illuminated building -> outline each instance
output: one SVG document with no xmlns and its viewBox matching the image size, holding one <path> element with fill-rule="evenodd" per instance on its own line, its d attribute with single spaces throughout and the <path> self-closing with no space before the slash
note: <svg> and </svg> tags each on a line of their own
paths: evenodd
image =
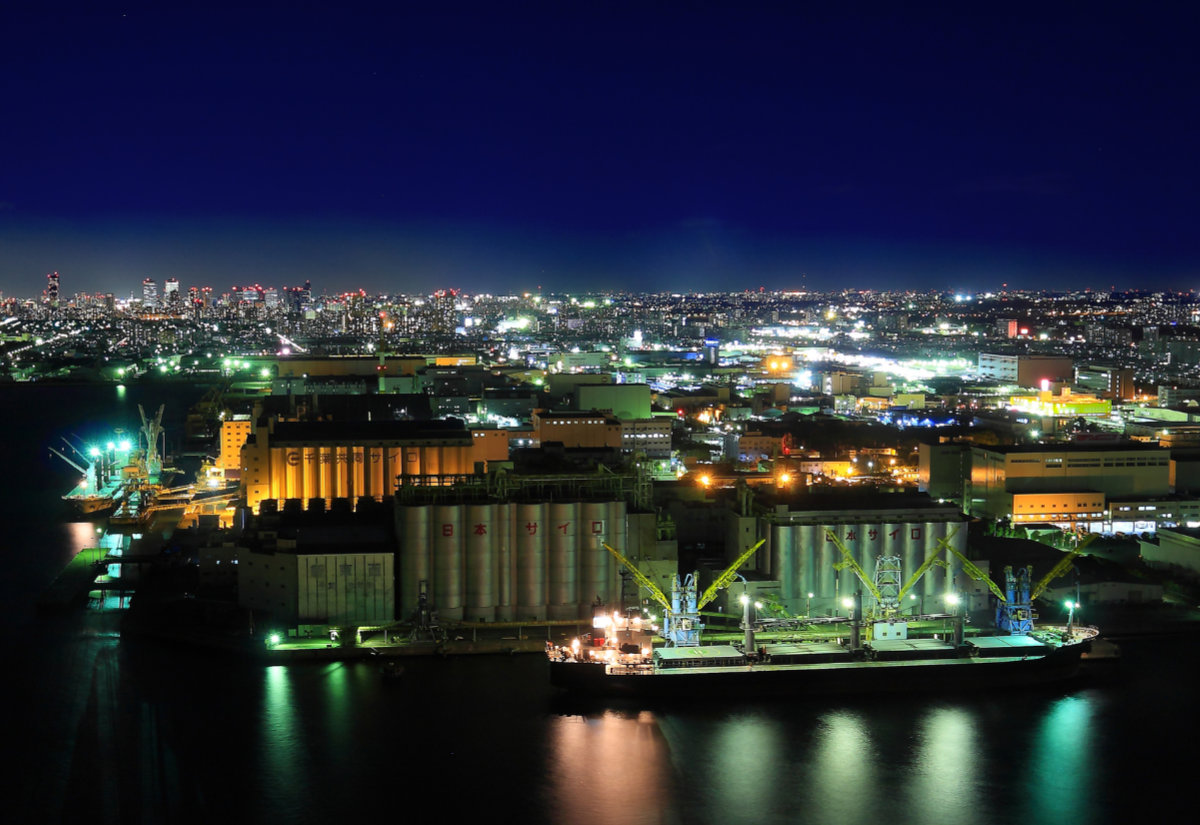
<svg viewBox="0 0 1200 825">
<path fill-rule="evenodd" d="M 622 426 L 620 421 L 611 415 L 594 410 L 586 411 L 558 411 L 534 410 L 532 420 L 535 442 L 538 446 L 553 442 L 561 443 L 566 448 L 584 447 L 589 448 L 610 448 L 618 450 L 622 448 Z"/>
<path fill-rule="evenodd" d="M 156 281 L 148 277 L 142 280 L 142 296 L 143 304 L 149 307 L 157 306 L 158 302 L 158 289 Z"/>
<path fill-rule="evenodd" d="M 242 465 L 241 460 L 241 449 L 249 437 L 252 430 L 251 419 L 249 415 L 239 414 L 226 419 L 221 422 L 219 445 L 219 450 L 216 466 L 232 478 L 238 477 Z"/>
<path fill-rule="evenodd" d="M 1112 402 L 1107 399 L 1101 399 L 1089 394 L 1072 393 L 1069 388 L 1063 388 L 1061 394 L 1055 396 L 1048 390 L 1043 390 L 1035 395 L 1011 396 L 1009 402 L 1011 408 L 1045 418 L 1093 416 L 1109 416 L 1112 410 Z"/>
<path fill-rule="evenodd" d="M 1135 396 L 1134 377 L 1134 369 L 1100 364 L 1088 364 L 1076 366 L 1075 384 L 1085 389 L 1096 393 L 1105 398 L 1126 402 Z"/>
<path fill-rule="evenodd" d="M 1169 453 L 1157 447 L 1127 444 L 1105 445 L 1072 445 L 1052 446 L 972 447 L 970 471 L 965 509 L 972 516 L 1030 523 L 1053 523 L 1072 526 L 1104 525 L 1108 501 L 1120 499 L 1145 499 L 1169 495 Z"/>
<path fill-rule="evenodd" d="M 168 307 L 176 306 L 180 303 L 181 299 L 179 288 L 179 282 L 175 277 L 167 278 L 164 284 L 164 302 Z"/>
<path fill-rule="evenodd" d="M 1024 387 L 1040 387 L 1045 382 L 1069 382 L 1073 376 L 1073 359 L 1061 356 L 987 353 L 978 353 L 978 370 L 981 377 L 1002 383 L 1013 384 Z"/>
<path fill-rule="evenodd" d="M 336 498 L 355 500 L 365 496 L 379 500 L 394 493 L 397 482 L 452 484 L 455 478 L 482 471 L 487 462 L 482 458 L 496 443 L 486 438 L 477 439 L 457 421 L 329 421 L 294 422 L 269 419 L 256 425 L 241 452 L 242 481 L 248 505 L 257 510 L 263 500 L 324 499 L 328 506 Z"/>
<path fill-rule="evenodd" d="M 621 420 L 622 442 L 622 450 L 626 452 L 642 452 L 649 458 L 670 458 L 672 442 L 671 438 L 673 425 L 671 418 L 658 417 L 642 419 L 625 419 Z"/>
<path fill-rule="evenodd" d="M 58 272 L 55 271 L 46 275 L 47 283 L 45 294 L 47 303 L 53 307 L 57 307 L 59 302 L 60 288 L 60 277 Z"/>
</svg>

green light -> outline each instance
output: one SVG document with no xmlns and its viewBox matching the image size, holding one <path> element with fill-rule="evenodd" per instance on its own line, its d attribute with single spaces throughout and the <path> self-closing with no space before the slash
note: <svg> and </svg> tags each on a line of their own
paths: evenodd
<svg viewBox="0 0 1200 825">
<path fill-rule="evenodd" d="M 269 642 L 271 646 L 275 646 L 279 644 L 281 640 L 280 634 L 272 634 L 269 638 Z"/>
<path fill-rule="evenodd" d="M 93 446 L 89 450 L 89 455 L 94 458 L 100 456 L 101 452 L 99 448 Z"/>
<path fill-rule="evenodd" d="M 270 376 L 270 370 L 267 368 L 263 368 L 260 372 L 261 377 L 265 379 Z"/>
</svg>

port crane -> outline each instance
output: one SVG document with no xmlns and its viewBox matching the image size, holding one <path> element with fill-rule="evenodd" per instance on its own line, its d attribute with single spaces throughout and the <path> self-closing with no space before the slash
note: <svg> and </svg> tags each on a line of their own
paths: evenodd
<svg viewBox="0 0 1200 825">
<path fill-rule="evenodd" d="M 729 585 L 738 575 L 738 569 L 749 560 L 764 543 L 763 539 L 742 552 L 735 561 L 721 573 L 701 595 L 697 595 L 697 573 L 691 573 L 682 578 L 676 573 L 673 578 L 670 598 L 630 560 L 606 542 L 602 544 L 663 609 L 664 615 L 662 635 L 668 645 L 677 647 L 699 645 L 700 634 L 704 626 L 700 618 L 700 611 L 715 599 L 718 593 Z"/>
<path fill-rule="evenodd" d="M 1027 566 L 1014 571 L 1010 565 L 1004 568 L 1005 587 L 1002 588 L 981 569 L 951 544 L 950 539 L 957 533 L 957 528 L 937 542 L 938 550 L 944 550 L 956 557 L 966 575 L 972 580 L 986 585 L 997 600 L 996 615 L 996 626 L 1014 635 L 1026 635 L 1033 629 L 1032 602 L 1041 596 L 1049 584 L 1071 569 L 1073 560 L 1096 539 L 1096 533 L 1086 536 L 1035 584 L 1032 580 L 1032 566 Z M 826 529 L 826 534 L 843 555 L 844 560 L 834 566 L 838 570 L 850 568 L 880 605 L 883 616 L 887 618 L 895 614 L 899 601 L 935 563 L 949 569 L 949 565 L 936 551 L 930 555 L 899 591 L 895 599 L 891 598 L 887 590 L 879 585 L 881 569 L 886 574 L 891 572 L 884 562 L 887 557 L 880 557 L 875 580 L 871 580 L 849 551 L 831 530 Z"/>
<path fill-rule="evenodd" d="M 883 619 L 890 619 L 899 614 L 901 601 L 933 566 L 949 567 L 948 563 L 938 555 L 940 550 L 947 550 L 958 554 L 950 543 L 960 528 L 956 527 L 945 536 L 937 539 L 937 548 L 901 586 L 901 562 L 899 557 L 894 555 L 877 557 L 875 578 L 870 577 L 834 532 L 830 528 L 825 529 L 826 536 L 841 553 L 843 560 L 834 565 L 836 570 L 850 569 L 876 601 Z M 983 575 L 975 566 L 970 566 Z"/>
</svg>

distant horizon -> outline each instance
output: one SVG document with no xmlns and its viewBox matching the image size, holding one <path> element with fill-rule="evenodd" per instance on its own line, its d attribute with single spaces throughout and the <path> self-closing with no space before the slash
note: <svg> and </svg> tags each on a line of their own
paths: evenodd
<svg viewBox="0 0 1200 825">
<path fill-rule="evenodd" d="M 455 288 L 471 293 L 516 294 L 532 291 L 738 292 L 747 290 L 835 292 L 840 290 L 984 292 L 1007 290 L 1107 290 L 1192 291 L 1196 282 L 1187 268 L 1170 265 L 1133 271 L 1071 257 L 995 250 L 933 249 L 912 245 L 859 241 L 792 243 L 774 236 L 762 240 L 715 223 L 642 233 L 616 242 L 596 234 L 555 235 L 440 225 L 393 227 L 380 222 L 320 220 L 274 221 L 222 219 L 185 225 L 160 221 L 134 226 L 118 221 L 73 224 L 72 240 L 56 242 L 53 256 L 41 250 L 53 228 L 32 226 L 20 233 L 0 234 L 4 252 L 0 277 L 6 296 L 28 298 L 40 294 L 48 272 L 60 272 L 63 296 L 100 293 L 138 294 L 142 278 L 177 278 L 182 285 L 211 286 L 219 292 L 255 283 L 282 288 L 312 281 L 317 291 L 426 294 L 440 288 Z"/>
<path fill-rule="evenodd" d="M 46 272 L 60 271 L 64 293 L 129 292 L 145 277 L 208 285 L 318 283 L 323 288 L 415 293 L 447 286 L 474 292 L 612 288 L 678 291 L 908 287 L 953 290 L 1128 288 L 1187 289 L 1200 282 L 1200 155 L 1195 150 L 1200 89 L 1192 42 L 1200 7 L 953 6 L 865 2 L 848 6 L 693 4 L 408 4 L 364 14 L 330 3 L 204 4 L 5 4 L 0 10 L 0 76 L 8 78 L 0 146 L 0 292 L 38 295 Z"/>
</svg>

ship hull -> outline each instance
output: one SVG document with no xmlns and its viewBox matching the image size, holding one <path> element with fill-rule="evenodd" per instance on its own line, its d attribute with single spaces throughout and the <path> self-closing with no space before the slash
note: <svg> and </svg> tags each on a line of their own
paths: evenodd
<svg viewBox="0 0 1200 825">
<path fill-rule="evenodd" d="M 781 665 L 752 664 L 735 667 L 679 668 L 624 672 L 596 662 L 550 661 L 550 677 L 552 685 L 579 695 L 687 698 L 692 697 L 735 696 L 741 697 L 869 694 L 874 693 L 947 692 L 1029 687 L 1067 681 L 1078 675 L 1084 644 L 1064 646 L 1037 657 L 978 658 L 972 657 L 919 661 L 860 661 L 840 663 Z"/>
</svg>

